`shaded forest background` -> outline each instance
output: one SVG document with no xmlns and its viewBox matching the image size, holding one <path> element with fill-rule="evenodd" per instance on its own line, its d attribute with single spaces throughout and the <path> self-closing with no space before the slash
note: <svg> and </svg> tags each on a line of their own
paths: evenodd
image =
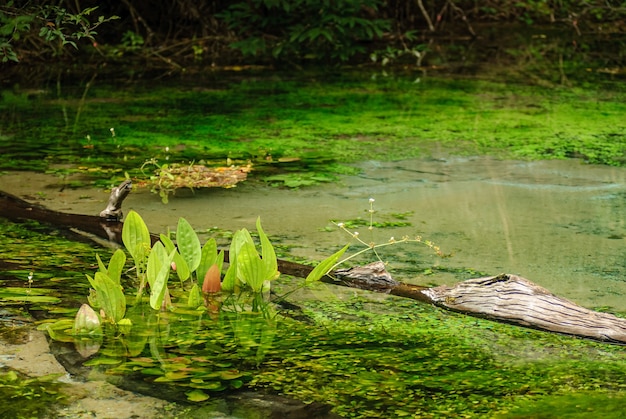
<svg viewBox="0 0 626 419">
<path fill-rule="evenodd" d="M 170 71 L 186 70 L 190 67 L 218 67 L 259 65 L 277 68 L 301 68 L 308 65 L 338 66 L 343 64 L 388 66 L 397 65 L 450 69 L 475 68 L 484 62 L 517 63 L 556 67 L 555 78 L 564 78 L 564 72 L 587 69 L 623 77 L 626 51 L 626 1 L 606 0 L 481 0 L 260 0 L 230 1 L 208 0 L 178 0 L 167 2 L 144 0 L 35 0 L 30 1 L 11 1 L 0 8 L 0 53 L 5 81 L 12 73 L 24 71 L 25 64 L 100 66 L 104 63 L 166 69 Z"/>
</svg>

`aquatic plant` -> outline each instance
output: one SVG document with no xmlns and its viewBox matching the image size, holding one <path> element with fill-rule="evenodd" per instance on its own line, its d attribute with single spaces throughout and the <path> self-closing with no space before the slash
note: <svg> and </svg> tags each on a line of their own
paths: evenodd
<svg viewBox="0 0 626 419">
<path fill-rule="evenodd" d="M 256 222 L 256 230 L 259 241 L 258 249 L 251 233 L 244 228 L 234 233 L 229 252 L 229 264 L 221 281 L 224 264 L 224 251 L 218 251 L 216 241 L 212 238 L 202 245 L 192 226 L 183 218 L 179 219 L 174 240 L 162 233 L 157 239 L 149 234 L 146 224 L 138 213 L 131 211 L 126 218 L 122 233 L 122 240 L 133 261 L 136 278 L 125 280 L 126 255 L 122 249 L 115 250 L 107 265 L 97 256 L 99 270 L 92 276 L 87 275 L 91 287 L 88 304 L 84 304 L 72 320 L 65 318 L 52 322 L 45 322 L 39 327 L 47 331 L 53 340 L 73 342 L 78 353 L 87 359 L 85 366 L 105 366 L 121 373 L 138 370 L 160 383 L 168 383 L 191 388 L 184 392 L 190 401 L 203 401 L 209 397 L 204 391 L 220 391 L 231 388 L 239 388 L 252 379 L 252 374 L 234 367 L 230 358 L 236 356 L 244 365 L 259 366 L 272 346 L 276 330 L 276 314 L 268 297 L 269 284 L 279 277 L 278 263 L 274 249 L 258 218 Z M 200 355 L 189 360 L 178 357 L 169 360 L 165 349 L 173 345 L 196 346 L 208 341 L 207 332 L 211 337 L 207 349 L 211 356 Z M 346 246 L 313 269 L 303 285 L 311 284 L 327 273 L 347 248 Z M 136 288 L 135 302 L 127 306 L 126 293 Z M 173 270 L 177 274 L 181 286 L 170 285 Z M 140 356 L 149 349 L 149 358 Z M 150 297 L 143 298 L 146 288 Z"/>
<path fill-rule="evenodd" d="M 348 227 L 367 225 L 367 229 L 371 232 L 377 227 L 388 227 L 388 224 L 376 222 L 374 220 L 374 215 L 375 211 L 374 206 L 375 198 L 368 198 L 369 207 L 368 211 L 369 219 L 367 223 L 360 219 L 358 223 L 353 221 L 348 223 L 340 222 L 333 223 L 352 238 L 359 244 L 364 247 L 343 259 L 337 261 L 327 272 L 333 271 L 336 267 L 367 252 L 373 252 L 378 261 L 385 263 L 378 252 L 378 249 L 389 246 L 405 243 L 415 243 L 424 245 L 434 251 L 438 256 L 442 257 L 446 256 L 436 244 L 429 240 L 425 239 L 419 235 L 414 237 L 406 236 L 397 239 L 393 236 L 389 238 L 387 242 L 376 244 L 373 238 L 370 242 L 366 242 L 358 231 L 351 231 Z"/>
<path fill-rule="evenodd" d="M 35 378 L 29 378 L 13 370 L 3 370 L 0 374 L 0 400 L 4 400 L 0 409 L 0 416 L 7 418 L 20 418 L 53 417 L 56 404 L 66 401 L 68 397 L 60 389 L 61 385 L 56 380 L 62 374 L 52 374 Z"/>
<path fill-rule="evenodd" d="M 142 173 L 145 165 L 152 165 L 156 166 L 155 174 L 150 176 L 148 180 L 141 180 L 137 182 L 138 187 L 145 186 L 149 187 L 153 193 L 158 193 L 164 203 L 168 202 L 170 194 L 175 193 L 176 189 L 186 188 L 190 189 L 215 187 L 230 188 L 235 187 L 237 183 L 243 181 L 247 178 L 247 174 L 251 169 L 251 165 L 241 166 L 216 167 L 212 168 L 208 167 L 203 164 L 182 164 L 176 163 L 159 165 L 156 159 L 153 158 L 145 162 L 141 168 Z"/>
<path fill-rule="evenodd" d="M 221 310 L 261 313 L 268 318 L 272 316 L 267 295 L 271 282 L 279 277 L 278 265 L 275 251 L 258 218 L 256 222 L 256 228 L 260 243 L 260 253 L 249 231 L 244 228 L 234 233 L 229 252 L 229 264 L 221 280 L 224 262 L 224 251 L 218 251 L 215 239 L 211 238 L 202 246 L 196 232 L 185 218 L 179 219 L 176 231 L 176 244 L 168 235 L 162 234 L 154 242 L 144 221 L 136 211 L 130 211 L 125 220 L 122 232 L 122 240 L 133 261 L 136 278 L 131 288 L 136 288 L 135 305 L 141 306 L 145 288 L 149 289 L 149 306 L 155 311 L 187 307 L 198 311 L 204 303 L 211 313 Z M 127 302 L 122 280 L 126 259 L 125 251 L 118 249 L 113 254 L 107 266 L 97 255 L 99 269 L 93 276 L 86 275 L 91 287 L 88 305 L 83 305 L 74 318 L 72 335 L 101 333 L 100 325 L 112 325 L 120 332 L 126 331 L 134 324 L 127 316 Z M 305 280 L 305 285 L 317 281 L 329 271 L 349 246 L 345 247 L 318 265 Z M 169 282 L 172 270 L 176 272 L 181 285 L 176 291 L 170 290 Z M 61 327 L 48 325 L 50 335 L 55 337 Z M 172 293 L 185 297 L 175 305 L 171 299 Z"/>
</svg>

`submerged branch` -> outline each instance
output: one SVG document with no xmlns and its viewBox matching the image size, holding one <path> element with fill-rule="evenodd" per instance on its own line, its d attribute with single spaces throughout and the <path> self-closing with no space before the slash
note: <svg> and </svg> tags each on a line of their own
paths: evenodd
<svg viewBox="0 0 626 419">
<path fill-rule="evenodd" d="M 398 282 L 386 271 L 383 262 L 376 262 L 365 266 L 337 270 L 322 278 L 322 282 L 394 295 L 429 303 L 445 309 L 469 315 L 541 330 L 578 336 L 606 342 L 626 344 L 626 320 L 610 314 L 592 311 L 551 293 L 546 289 L 522 277 L 508 274 L 466 280 L 451 287 L 441 286 L 430 288 Z M 108 220 L 104 217 L 62 213 L 29 203 L 10 194 L 0 191 L 0 216 L 14 221 L 35 220 L 63 229 L 74 231 L 78 230 L 87 232 L 117 243 L 121 243 L 122 221 Z M 304 278 L 314 269 L 309 266 L 278 259 L 278 269 L 284 274 Z M 114 204 L 121 202 L 130 189 L 128 184 L 122 183 L 111 195 Z M 113 215 L 120 211 L 122 207 L 113 206 Z M 151 235 L 154 241 L 158 240 L 157 235 Z"/>
</svg>

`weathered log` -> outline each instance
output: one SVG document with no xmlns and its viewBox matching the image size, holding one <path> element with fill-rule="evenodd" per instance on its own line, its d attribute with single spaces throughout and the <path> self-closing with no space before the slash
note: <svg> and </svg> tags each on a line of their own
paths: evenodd
<svg viewBox="0 0 626 419">
<path fill-rule="evenodd" d="M 545 289 L 520 276 L 503 274 L 491 277 L 471 279 L 459 283 L 452 287 L 442 286 L 431 288 L 403 283 L 395 280 L 386 271 L 383 262 L 376 262 L 365 266 L 338 270 L 321 279 L 326 283 L 379 292 L 430 303 L 446 309 L 469 315 L 557 333 L 562 333 L 614 343 L 626 343 L 626 320 L 607 313 L 596 312 L 582 307 L 566 299 L 556 296 Z M 62 213 L 31 204 L 12 195 L 0 191 L 0 216 L 15 220 L 31 219 L 66 229 L 76 229 L 87 232 L 117 243 L 121 243 L 122 222 L 94 216 Z M 284 274 L 305 278 L 313 269 L 309 266 L 278 259 L 278 268 Z M 112 214 L 121 213 L 121 202 L 129 190 L 124 183 L 112 195 Z M 121 198 L 118 206 L 115 202 L 115 197 Z M 156 235 L 152 235 L 154 241 L 159 239 Z"/>
<path fill-rule="evenodd" d="M 613 343 L 626 343 L 626 320 L 608 313 L 597 312 L 582 307 L 571 301 L 553 294 L 546 289 L 520 276 L 507 274 L 466 280 L 451 287 L 445 285 L 431 288 L 410 285 L 394 281 L 386 271 L 382 262 L 376 262 L 365 266 L 344 270 L 339 270 L 334 273 L 342 285 L 382 292 L 430 303 L 446 309 L 464 314 L 541 330 L 583 337 Z"/>
<path fill-rule="evenodd" d="M 119 186 L 112 189 L 107 206 L 98 216 L 68 213 L 51 210 L 43 206 L 28 202 L 14 195 L 0 191 L 0 216 L 14 221 L 34 220 L 67 232 L 71 233 L 72 237 L 89 240 L 84 234 L 93 235 L 113 243 L 122 244 L 122 234 L 123 222 L 121 221 L 122 213 L 121 209 L 123 201 L 128 195 L 132 188 L 131 180 L 125 180 Z M 153 241 L 159 240 L 158 235 L 151 235 Z"/>
<path fill-rule="evenodd" d="M 452 287 L 442 286 L 424 289 L 420 292 L 427 296 L 433 304 L 450 310 L 494 320 L 554 332 L 585 337 L 607 342 L 626 343 L 626 320 L 607 313 L 593 311 L 582 307 L 569 300 L 555 295 L 546 289 L 526 279 L 516 275 L 502 274 L 501 275 L 467 280 L 459 283 Z"/>
<path fill-rule="evenodd" d="M 130 179 L 126 179 L 117 187 L 112 188 L 107 206 L 100 214 L 100 217 L 104 218 L 109 221 L 119 221 L 123 218 L 122 205 L 123 201 L 128 195 L 132 189 L 132 182 Z"/>
<path fill-rule="evenodd" d="M 121 242 L 122 222 L 115 220 L 108 220 L 103 217 L 78 214 L 69 214 L 48 209 L 42 206 L 30 203 L 10 194 L 0 191 L 0 216 L 13 221 L 33 220 L 53 226 L 67 231 L 76 232 L 77 230 L 98 236 L 110 241 L 117 242 Z"/>
</svg>

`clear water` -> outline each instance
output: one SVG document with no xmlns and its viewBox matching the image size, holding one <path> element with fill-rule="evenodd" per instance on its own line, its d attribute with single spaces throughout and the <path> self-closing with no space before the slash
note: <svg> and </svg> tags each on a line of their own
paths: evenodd
<svg viewBox="0 0 626 419">
<path fill-rule="evenodd" d="M 386 247 L 381 253 L 395 279 L 423 285 L 448 284 L 484 274 L 512 273 L 520 275 L 584 306 L 592 308 L 605 307 L 615 311 L 626 312 L 626 265 L 624 261 L 624 239 L 626 232 L 623 216 L 626 205 L 626 169 L 582 164 L 577 160 L 527 162 L 498 160 L 481 157 L 443 157 L 438 159 L 389 162 L 368 161 L 360 164 L 361 175 L 343 177 L 341 182 L 294 190 L 269 187 L 257 182 L 244 183 L 236 188 L 177 192 L 167 205 L 162 204 L 159 197 L 145 190 L 135 190 L 125 202 L 125 209 L 139 211 L 153 233 L 174 230 L 179 217 L 185 217 L 199 232 L 212 228 L 234 230 L 245 227 L 253 231 L 256 218 L 260 215 L 265 229 L 275 241 L 288 247 L 288 254 L 318 261 L 351 238 L 330 221 L 369 220 L 369 198 L 374 198 L 374 221 L 398 221 L 397 214 L 403 215 L 410 226 L 368 230 L 367 226 L 355 229 L 366 242 L 382 243 L 393 237 L 420 235 L 435 242 L 451 258 L 439 259 L 426 248 L 412 244 Z M 28 196 L 51 208 L 76 213 L 96 214 L 105 206 L 107 192 L 95 189 L 59 190 L 57 178 L 40 174 L 19 172 L 6 174 L 0 178 L 2 190 L 22 196 Z"/>
</svg>

